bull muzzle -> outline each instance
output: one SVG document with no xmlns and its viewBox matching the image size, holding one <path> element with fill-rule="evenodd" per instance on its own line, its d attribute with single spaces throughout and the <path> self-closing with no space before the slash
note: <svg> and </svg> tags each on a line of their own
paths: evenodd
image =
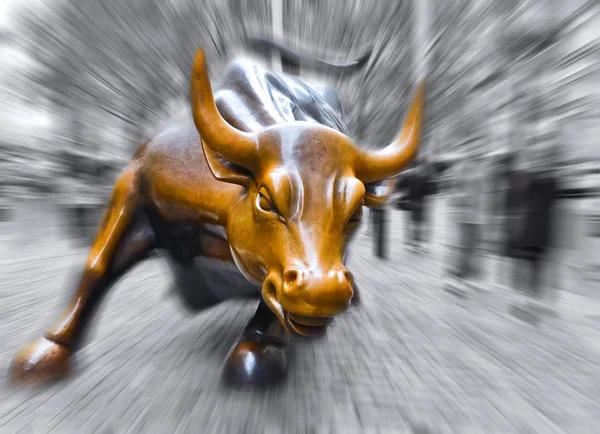
<svg viewBox="0 0 600 434">
<path fill-rule="evenodd" d="M 265 280 L 262 292 L 263 298 L 267 304 L 278 317 L 288 332 L 305 336 L 319 336 L 325 333 L 328 327 L 333 321 L 334 317 L 344 312 L 349 308 L 353 293 L 353 276 L 345 267 L 341 267 L 324 272 L 314 270 L 298 268 L 289 268 L 281 275 L 277 273 L 270 273 Z"/>
</svg>

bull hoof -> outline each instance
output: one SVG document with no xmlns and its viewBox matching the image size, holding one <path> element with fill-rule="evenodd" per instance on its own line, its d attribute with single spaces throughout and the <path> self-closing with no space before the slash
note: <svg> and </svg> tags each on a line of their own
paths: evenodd
<svg viewBox="0 0 600 434">
<path fill-rule="evenodd" d="M 15 385 L 39 385 L 56 381 L 65 378 L 71 372 L 71 366 L 70 359 L 72 352 L 65 347 L 49 340 L 44 337 L 31 343 L 22 349 L 14 356 L 9 369 L 8 379 L 10 384 Z"/>
<path fill-rule="evenodd" d="M 263 388 L 276 384 L 284 380 L 287 374 L 288 366 L 287 359 L 283 348 L 279 346 L 274 345 L 262 340 L 242 340 L 230 351 L 225 364 L 223 375 L 223 380 L 226 386 L 234 388 L 244 387 Z"/>
</svg>

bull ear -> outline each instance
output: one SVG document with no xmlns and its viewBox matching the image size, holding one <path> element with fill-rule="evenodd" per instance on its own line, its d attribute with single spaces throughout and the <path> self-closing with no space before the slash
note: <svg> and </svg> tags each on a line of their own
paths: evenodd
<svg viewBox="0 0 600 434">
<path fill-rule="evenodd" d="M 380 208 L 384 206 L 389 202 L 395 186 L 396 179 L 394 178 L 384 180 L 371 183 L 365 184 L 365 206 L 372 208 Z"/>
<path fill-rule="evenodd" d="M 202 140 L 202 147 L 209 167 L 215 178 L 221 181 L 239 185 L 246 186 L 253 180 L 253 174 L 248 170 L 228 160 L 220 154 L 208 146 Z"/>
</svg>

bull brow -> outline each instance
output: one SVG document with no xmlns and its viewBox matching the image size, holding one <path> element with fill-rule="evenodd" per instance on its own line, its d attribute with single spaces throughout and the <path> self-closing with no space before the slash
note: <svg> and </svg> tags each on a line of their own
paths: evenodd
<svg viewBox="0 0 600 434">
<path fill-rule="evenodd" d="M 297 181 L 298 176 L 292 176 L 281 169 L 275 169 L 267 178 L 266 183 L 266 187 L 271 191 L 272 199 L 279 210 L 286 217 L 293 217 L 299 214 L 302 209 L 301 196 L 302 198 L 302 190 L 301 183 L 293 182 L 293 179 Z"/>
<path fill-rule="evenodd" d="M 288 179 L 290 191 L 290 199 L 291 217 L 298 217 L 302 215 L 304 202 L 304 188 L 301 177 L 297 172 L 293 172 L 292 177 L 289 177 Z"/>
</svg>

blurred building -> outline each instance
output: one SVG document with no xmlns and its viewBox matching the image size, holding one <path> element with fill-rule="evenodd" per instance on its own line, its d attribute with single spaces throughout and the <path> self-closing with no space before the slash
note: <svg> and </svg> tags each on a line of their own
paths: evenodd
<svg viewBox="0 0 600 434">
<path fill-rule="evenodd" d="M 338 11 L 332 3 L 283 1 L 279 26 L 284 30 L 288 45 L 319 57 L 352 58 L 372 47 L 374 55 L 362 72 L 348 77 L 312 73 L 296 66 L 288 72 L 338 87 L 353 136 L 362 145 L 385 146 L 396 133 L 414 85 L 415 45 L 413 26 L 424 27 L 431 54 L 424 149 L 430 159 L 445 160 L 464 151 L 494 153 L 523 148 L 527 137 L 534 135 L 538 121 L 551 118 L 558 122 L 559 141 L 568 149 L 563 158 L 574 162 L 600 158 L 600 148 L 594 141 L 598 134 L 599 91 L 596 85 L 598 72 L 598 4 L 592 1 L 532 0 L 516 2 L 463 1 L 429 4 L 427 23 L 417 22 L 410 2 L 347 2 L 348 7 Z M 17 171 L 14 156 L 18 154 L 64 167 L 73 165 L 58 157 L 73 154 L 76 161 L 90 160 L 76 167 L 92 167 L 94 159 L 113 160 L 115 166 L 123 165 L 143 138 L 151 134 L 154 127 L 173 114 L 173 103 L 187 100 L 189 71 L 195 48 L 204 45 L 211 60 L 211 74 L 216 80 L 232 58 L 243 51 L 246 36 L 275 36 L 272 3 L 268 0 L 247 3 L 207 1 L 200 6 L 192 2 L 129 4 L 124 6 L 132 20 L 123 23 L 96 4 L 85 4 L 77 11 L 66 3 L 51 9 L 34 8 L 19 16 L 18 38 L 5 34 L 0 43 L 21 60 L 9 62 L 10 56 L 3 56 L 5 86 L 2 101 L 2 127 L 5 152 L 5 172 Z M 156 26 L 149 28 L 143 19 L 152 13 L 157 15 Z M 474 136 L 486 137 L 477 149 L 468 149 Z M 14 114 L 20 112 L 28 122 L 15 122 Z M 41 168 L 28 177 L 45 179 Z M 111 24 L 112 32 L 106 33 L 103 26 Z M 335 23 L 321 17 L 336 16 Z M 45 31 L 55 39 L 51 45 Z"/>
<path fill-rule="evenodd" d="M 569 148 L 570 157 L 577 161 L 598 161 L 600 157 L 600 146 L 598 141 L 600 136 L 600 89 L 598 85 L 600 78 L 600 4 L 584 12 L 563 32 L 563 36 L 558 43 L 556 58 L 560 59 L 556 69 L 556 73 L 551 85 L 552 91 L 561 91 L 563 98 L 562 104 L 555 106 L 556 115 L 561 125 L 562 142 L 578 144 Z"/>
</svg>

